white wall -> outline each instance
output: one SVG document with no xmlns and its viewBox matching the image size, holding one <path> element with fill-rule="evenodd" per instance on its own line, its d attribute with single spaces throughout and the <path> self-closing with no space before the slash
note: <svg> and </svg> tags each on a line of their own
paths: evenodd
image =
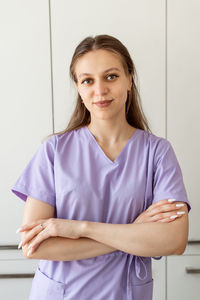
<svg viewBox="0 0 200 300">
<path fill-rule="evenodd" d="M 189 216 L 190 226 L 189 240 L 200 240 L 198 211 L 200 211 L 199 193 L 200 141 L 199 111 L 200 111 L 199 92 L 200 64 L 199 60 L 200 44 L 200 23 L 199 18 L 200 2 L 196 0 L 123 0 L 79 1 L 54 0 L 50 1 L 0 0 L 0 29 L 2 44 L 0 49 L 1 111 L 0 121 L 2 138 L 1 142 L 0 159 L 1 169 L 0 236 L 0 245 L 16 245 L 19 241 L 15 232 L 21 223 L 24 203 L 9 191 L 11 187 L 45 136 L 55 131 L 64 129 L 72 113 L 75 102 L 75 90 L 69 78 L 69 66 L 73 52 L 77 44 L 88 35 L 109 34 L 119 38 L 127 47 L 134 61 L 139 78 L 139 87 L 144 110 L 153 132 L 170 140 L 180 163 L 188 196 L 192 206 Z M 153 261 L 153 275 L 155 284 L 154 300 L 188 299 L 187 293 L 182 291 L 182 284 L 186 290 L 191 289 L 195 300 L 198 288 L 199 274 L 190 275 L 184 270 L 187 266 L 200 269 L 200 242 L 188 246 L 183 256 L 164 257 L 159 261 Z M 19 250 L 0 250 L 0 273 L 33 272 L 37 261 L 33 264 L 23 258 Z M 6 288 L 11 279 L 0 279 L 0 286 L 5 299 L 12 299 L 12 293 L 16 293 L 15 299 L 23 299 L 17 292 L 18 279 L 15 290 L 8 292 Z M 23 268 L 18 268 L 18 262 L 22 262 Z M 32 279 L 26 279 L 29 288 Z M 183 268 L 176 267 L 180 264 Z M 176 276 L 177 280 L 172 275 Z"/>
</svg>

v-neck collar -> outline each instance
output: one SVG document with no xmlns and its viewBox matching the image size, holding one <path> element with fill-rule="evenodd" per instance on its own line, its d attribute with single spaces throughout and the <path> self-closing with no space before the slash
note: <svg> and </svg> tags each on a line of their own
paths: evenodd
<svg viewBox="0 0 200 300">
<path fill-rule="evenodd" d="M 108 162 L 113 165 L 118 165 L 118 164 L 120 160 L 120 159 L 127 148 L 130 142 L 134 139 L 135 139 L 135 138 L 139 131 L 138 127 L 132 135 L 128 140 L 118 156 L 117 156 L 115 160 L 113 161 L 107 156 L 97 141 L 94 136 L 91 132 L 87 126 L 82 127 L 84 128 L 89 137 L 92 142 L 96 144 L 98 148 Z"/>
</svg>

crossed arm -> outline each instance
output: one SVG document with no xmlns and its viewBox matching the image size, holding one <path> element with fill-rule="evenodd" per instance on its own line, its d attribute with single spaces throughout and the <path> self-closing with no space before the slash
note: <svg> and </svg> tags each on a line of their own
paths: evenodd
<svg viewBox="0 0 200 300">
<path fill-rule="evenodd" d="M 138 256 L 154 256 L 181 255 L 184 251 L 187 243 L 188 233 L 188 212 L 186 204 L 182 210 L 186 213 L 180 218 L 178 218 L 172 222 L 168 223 L 160 223 L 156 222 L 136 224 L 135 223 L 125 224 L 117 224 L 83 221 L 80 222 L 80 238 L 74 239 L 63 237 L 49 237 L 42 242 L 33 254 L 27 257 L 28 247 L 31 241 L 26 244 L 23 248 L 23 253 L 27 258 L 53 260 L 61 260 L 65 261 L 70 260 L 76 260 L 85 259 L 109 253 L 114 251 L 119 250 Z M 28 197 L 25 206 L 24 215 L 22 225 L 40 219 L 44 219 L 53 218 L 54 214 L 54 207 L 41 201 Z M 22 232 L 22 241 L 26 236 L 27 232 Z"/>
</svg>

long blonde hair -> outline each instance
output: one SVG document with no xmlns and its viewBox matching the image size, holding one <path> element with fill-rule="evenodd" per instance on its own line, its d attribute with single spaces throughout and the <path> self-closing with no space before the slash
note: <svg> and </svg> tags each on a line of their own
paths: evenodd
<svg viewBox="0 0 200 300">
<path fill-rule="evenodd" d="M 96 35 L 95 37 L 89 36 L 82 40 L 76 48 L 71 61 L 69 73 L 70 77 L 73 81 L 77 83 L 77 79 L 75 71 L 75 67 L 77 60 L 85 54 L 91 51 L 99 49 L 103 49 L 118 54 L 121 59 L 124 68 L 125 74 L 132 74 L 132 84 L 131 91 L 127 94 L 126 109 L 126 119 L 129 124 L 136 128 L 151 132 L 148 122 L 145 116 L 142 108 L 140 96 L 135 82 L 138 78 L 134 64 L 128 51 L 126 47 L 116 38 L 112 36 L 108 35 Z M 66 128 L 64 130 L 48 135 L 48 137 L 54 134 L 58 135 L 74 130 L 78 129 L 89 124 L 91 119 L 90 118 L 90 113 L 82 102 L 80 95 L 78 93 L 75 108 L 68 123 Z"/>
</svg>

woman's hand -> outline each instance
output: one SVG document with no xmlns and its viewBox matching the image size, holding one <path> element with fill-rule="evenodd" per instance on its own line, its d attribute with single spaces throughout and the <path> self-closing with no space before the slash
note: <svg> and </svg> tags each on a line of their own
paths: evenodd
<svg viewBox="0 0 200 300">
<path fill-rule="evenodd" d="M 31 241 L 31 243 L 28 248 L 29 249 L 30 249 L 29 255 L 35 251 L 41 242 L 50 237 L 56 237 L 56 236 L 69 238 L 73 239 L 77 239 L 81 237 L 82 235 L 83 230 L 84 226 L 84 221 L 64 219 L 52 218 L 48 219 L 41 219 L 22 226 L 18 231 L 19 232 L 27 232 L 24 238 L 21 242 L 19 247 L 24 246 L 30 241 Z"/>
<path fill-rule="evenodd" d="M 157 222 L 168 223 L 174 221 L 178 216 L 178 218 L 182 216 L 185 212 L 180 209 L 186 204 L 182 202 L 176 201 L 172 202 L 168 202 L 168 199 L 164 199 L 150 205 L 147 210 L 143 211 L 134 221 L 133 223 L 140 223 Z M 177 211 L 182 212 L 182 214 L 177 214 Z M 173 216 L 177 216 L 172 218 L 169 218 Z M 178 204 L 179 206 L 175 206 Z M 181 207 L 180 205 L 181 203 L 182 205 Z"/>
</svg>

